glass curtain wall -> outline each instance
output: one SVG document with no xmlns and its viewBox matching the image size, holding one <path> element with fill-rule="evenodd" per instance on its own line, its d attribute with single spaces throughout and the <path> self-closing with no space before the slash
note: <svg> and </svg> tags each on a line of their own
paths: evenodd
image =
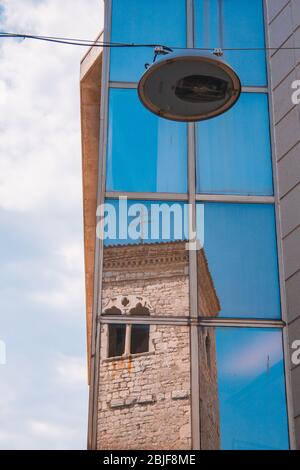
<svg viewBox="0 0 300 470">
<path fill-rule="evenodd" d="M 115 208 L 119 226 L 116 234 L 110 231 L 104 244 L 104 276 L 115 279 L 115 290 L 102 296 L 103 331 L 108 359 L 125 355 L 127 360 L 132 355 L 154 354 L 148 341 L 153 331 L 155 351 L 162 347 L 152 325 L 159 316 L 167 317 L 172 331 L 182 327 L 174 324 L 190 315 L 198 319 L 198 357 L 188 357 L 198 365 L 200 391 L 196 389 L 186 367 L 185 372 L 187 395 L 198 394 L 200 413 L 200 445 L 202 449 L 288 449 L 289 442 L 282 333 L 283 329 L 276 230 L 276 211 L 273 181 L 263 4 L 263 0 L 142 0 L 110 0 L 111 15 L 110 41 L 114 43 L 138 44 L 143 47 L 106 49 L 109 67 L 105 138 L 106 179 L 102 192 L 106 202 Z M 153 61 L 153 44 L 163 44 L 172 48 L 223 48 L 224 58 L 239 74 L 243 88 L 240 100 L 229 112 L 215 119 L 194 124 L 177 123 L 158 118 L 142 107 L 137 94 L 137 84 L 147 64 Z M 197 228 L 202 244 L 197 251 L 188 251 L 185 246 L 189 233 L 185 231 L 186 217 L 178 230 L 174 221 L 178 219 L 171 210 L 171 232 L 163 235 L 150 209 L 150 205 L 180 206 L 183 218 L 187 202 L 192 202 L 194 212 L 201 213 Z M 119 197 L 126 198 L 131 212 L 126 220 L 119 217 Z M 185 354 L 189 344 L 180 342 L 175 348 L 175 355 Z M 144 260 L 147 268 L 127 267 L 129 257 L 136 258 L 137 267 Z M 185 445 L 194 445 L 190 428 L 186 433 Z M 197 412 L 187 400 L 192 421 Z M 135 238 L 129 237 L 128 228 L 131 222 Z M 162 289 L 158 302 L 154 290 Z M 125 303 L 130 303 L 132 319 Z M 124 268 L 129 274 L 125 283 Z M 126 232 L 121 238 L 119 228 Z M 139 325 L 134 323 L 134 318 L 139 318 Z M 114 269 L 120 269 L 114 278 Z M 124 259 L 123 269 L 119 259 Z M 196 341 L 192 334 L 189 341 Z"/>
</svg>

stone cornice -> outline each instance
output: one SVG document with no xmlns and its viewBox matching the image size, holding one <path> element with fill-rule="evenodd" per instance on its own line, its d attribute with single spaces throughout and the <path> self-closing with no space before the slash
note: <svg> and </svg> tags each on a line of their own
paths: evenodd
<svg viewBox="0 0 300 470">
<path fill-rule="evenodd" d="M 104 285 L 127 284 L 132 286 L 136 282 L 148 279 L 169 279 L 175 276 L 184 276 L 188 277 L 189 257 L 189 252 L 186 248 L 186 241 L 179 241 L 175 242 L 143 244 L 122 245 L 110 246 L 104 248 L 104 270 L 103 277 Z M 221 307 L 210 272 L 204 249 L 197 251 L 198 281 L 198 303 L 199 315 L 207 317 L 215 317 L 219 314 Z"/>
<path fill-rule="evenodd" d="M 111 246 L 104 248 L 104 273 L 109 270 L 109 272 L 126 270 L 127 271 L 135 271 L 146 268 L 152 270 L 164 266 L 168 266 L 168 270 L 172 270 L 176 265 L 183 267 L 188 264 L 189 256 L 189 252 L 185 249 L 186 245 L 186 241 L 182 241 L 178 242 L 143 244 Z"/>
</svg>

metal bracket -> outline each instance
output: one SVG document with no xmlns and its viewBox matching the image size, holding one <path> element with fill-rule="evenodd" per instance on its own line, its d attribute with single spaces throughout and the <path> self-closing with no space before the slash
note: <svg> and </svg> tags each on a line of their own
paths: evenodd
<svg viewBox="0 0 300 470">
<path fill-rule="evenodd" d="M 153 63 L 155 63 L 158 56 L 161 55 L 166 55 L 174 51 L 170 48 L 166 46 L 163 46 L 159 45 L 154 48 L 154 56 Z M 149 68 L 151 64 L 147 63 L 145 65 L 146 70 L 147 69 Z"/>
<path fill-rule="evenodd" d="M 213 50 L 213 54 L 217 56 L 218 57 L 223 57 L 224 53 L 224 51 L 220 48 L 216 48 Z"/>
</svg>

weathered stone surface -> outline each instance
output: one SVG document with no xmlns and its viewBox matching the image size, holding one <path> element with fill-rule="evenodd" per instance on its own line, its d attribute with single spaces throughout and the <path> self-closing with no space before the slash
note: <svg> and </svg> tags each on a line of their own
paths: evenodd
<svg viewBox="0 0 300 470">
<path fill-rule="evenodd" d="M 141 395 L 143 396 L 139 397 L 138 402 L 140 404 L 150 404 L 155 402 L 156 400 L 154 396 L 152 395 Z"/>
<path fill-rule="evenodd" d="M 187 430 L 190 426 L 190 399 L 172 400 L 172 393 L 183 389 L 190 380 L 189 343 L 189 327 L 177 326 L 171 327 L 151 325 L 150 334 L 160 333 L 161 343 L 154 347 L 153 355 L 142 355 L 122 360 L 109 362 L 102 360 L 100 369 L 99 386 L 98 441 L 98 449 L 191 449 L 191 437 Z M 121 406 L 116 408 L 106 407 L 107 397 L 113 394 L 112 401 Z M 105 338 L 105 325 L 102 325 L 101 338 Z M 123 388 L 126 394 L 124 398 L 120 398 L 120 393 Z M 166 345 L 166 349 L 162 350 L 162 344 Z M 178 365 L 180 365 L 180 373 L 178 373 Z M 174 345 L 169 349 L 169 343 Z M 130 378 L 125 383 L 124 378 Z"/>
<path fill-rule="evenodd" d="M 178 400 L 185 399 L 189 398 L 189 391 L 185 390 L 179 390 L 177 391 L 173 391 L 171 396 L 173 400 Z"/>
<path fill-rule="evenodd" d="M 108 346 L 108 325 L 101 324 L 100 374 L 99 378 L 98 449 L 191 449 L 190 352 L 190 333 L 189 326 L 151 324 L 149 332 L 149 352 L 131 356 L 125 344 L 125 354 L 122 359 L 106 360 Z M 133 246 L 111 247 L 104 250 L 104 264 L 102 310 L 117 308 L 120 312 L 120 323 L 124 314 L 128 315 L 138 302 L 147 307 L 149 316 L 160 316 L 183 317 L 189 315 L 189 302 L 188 253 L 185 248 L 185 242 Z M 204 342 L 208 359 L 202 366 L 204 370 L 201 379 L 207 382 L 203 387 L 203 393 L 207 402 L 208 412 L 204 411 L 210 448 L 219 448 L 219 431 L 214 331 L 208 345 Z M 203 286 L 200 290 L 199 299 L 199 306 L 203 315 L 211 316 L 216 315 L 220 307 L 209 272 L 205 256 L 202 251 L 197 257 Z M 108 395 L 117 403 L 117 407 L 105 408 Z"/>
<path fill-rule="evenodd" d="M 120 399 L 114 399 L 112 400 L 111 400 L 110 404 L 111 408 L 118 408 L 124 406 L 125 402 L 124 400 Z"/>
</svg>

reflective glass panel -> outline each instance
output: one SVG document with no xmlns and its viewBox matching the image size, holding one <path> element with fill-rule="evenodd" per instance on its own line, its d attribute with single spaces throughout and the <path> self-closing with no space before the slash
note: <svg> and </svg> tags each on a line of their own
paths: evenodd
<svg viewBox="0 0 300 470">
<path fill-rule="evenodd" d="M 200 328 L 200 371 L 201 377 L 200 384 L 201 406 L 201 440 L 203 449 L 248 450 L 284 450 L 289 448 L 289 443 L 282 341 L 282 332 L 279 330 L 251 328 Z"/>
<path fill-rule="evenodd" d="M 238 102 L 230 111 L 217 118 L 197 124 L 197 193 L 256 195 L 273 195 L 272 167 L 269 122 L 268 99 L 267 94 L 249 93 L 243 93 Z"/>
<path fill-rule="evenodd" d="M 261 0 L 195 0 L 196 43 L 196 47 L 215 48 L 217 47 L 233 49 L 260 49 L 265 47 L 263 1 Z M 233 50 L 224 52 L 224 60 L 230 64 L 237 72 L 244 86 L 265 86 L 267 82 L 266 71 L 266 55 L 264 50 L 255 51 Z"/>
<path fill-rule="evenodd" d="M 149 343 L 150 339 L 149 335 L 150 331 L 150 325 L 132 325 L 131 330 L 131 346 L 130 350 L 131 354 L 134 354 L 141 353 L 149 351 Z"/>
<path fill-rule="evenodd" d="M 177 192 L 182 193 L 187 192 L 187 125 L 158 118 L 153 114 L 145 109 L 138 99 L 137 91 L 133 89 L 110 89 L 110 97 L 107 166 L 107 190 L 112 191 L 165 192 Z"/>
<path fill-rule="evenodd" d="M 199 298 L 198 305 L 200 315 L 207 316 L 277 319 L 281 317 L 277 254 L 275 218 L 273 205 L 252 204 L 204 203 L 204 247 L 198 254 L 198 287 Z M 205 265 L 206 276 L 202 275 L 199 267 Z M 211 292 L 207 301 L 204 296 L 205 292 Z"/>
<path fill-rule="evenodd" d="M 119 43 L 152 44 L 164 45 L 171 47 L 186 47 L 186 0 L 112 0 L 112 28 L 111 41 Z M 137 47 L 133 48 L 111 48 L 111 69 L 110 80 L 115 81 L 137 82 L 145 71 L 145 63 L 152 63 L 154 56 L 154 47 Z"/>
<path fill-rule="evenodd" d="M 98 429 L 99 449 L 118 450 L 147 450 L 151 449 L 170 450 L 191 450 L 191 401 L 190 378 L 190 335 L 188 326 L 138 325 L 147 328 L 149 335 L 149 351 L 141 352 L 131 355 L 129 351 L 130 343 L 126 337 L 127 350 L 122 358 L 107 358 L 107 324 L 101 324 L 100 379 L 99 383 L 98 422 Z M 126 329 L 126 334 L 130 334 L 130 328 Z"/>
<path fill-rule="evenodd" d="M 189 316 L 189 253 L 186 240 L 188 233 L 188 209 L 187 204 L 177 202 L 118 200 L 107 200 L 104 214 L 104 235 L 105 233 L 103 260 L 102 315 L 118 314 L 143 317 L 147 316 L 184 317 Z"/>
<path fill-rule="evenodd" d="M 109 325 L 108 342 L 108 357 L 116 357 L 124 355 L 125 343 L 126 325 L 120 324 L 111 324 L 113 325 Z"/>
</svg>

